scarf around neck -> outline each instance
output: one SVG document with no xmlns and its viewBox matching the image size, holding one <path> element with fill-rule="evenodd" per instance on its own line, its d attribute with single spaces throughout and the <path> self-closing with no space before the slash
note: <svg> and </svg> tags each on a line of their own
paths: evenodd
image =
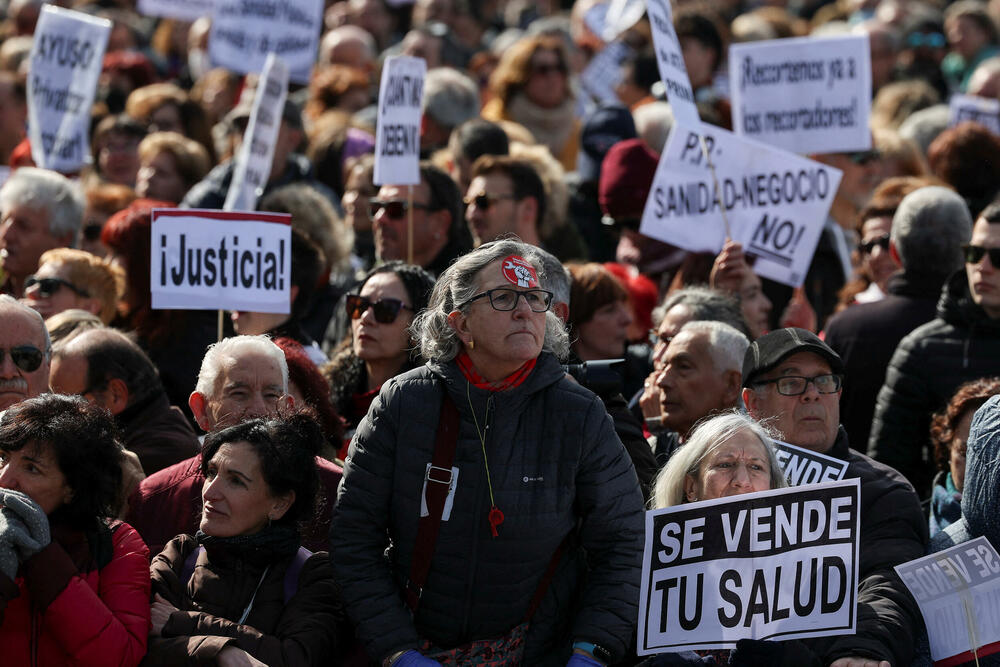
<svg viewBox="0 0 1000 667">
<path fill-rule="evenodd" d="M 559 106 L 549 109 L 540 107 L 532 102 L 523 94 L 516 94 L 507 105 L 507 112 L 511 119 L 525 126 L 540 144 L 545 145 L 556 158 L 562 153 L 575 125 L 575 103 L 573 97 L 568 97 Z"/>
<path fill-rule="evenodd" d="M 537 362 L 537 358 L 529 360 L 509 375 L 495 382 L 489 382 L 478 373 L 472 360 L 466 352 L 462 351 L 456 359 L 457 366 L 468 382 L 477 388 L 493 392 L 504 391 L 521 385 L 531 373 Z"/>
</svg>

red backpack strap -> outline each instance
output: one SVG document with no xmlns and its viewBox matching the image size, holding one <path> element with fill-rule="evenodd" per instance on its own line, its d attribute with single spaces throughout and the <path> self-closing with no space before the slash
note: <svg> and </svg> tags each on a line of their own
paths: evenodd
<svg viewBox="0 0 1000 667">
<path fill-rule="evenodd" d="M 420 517 L 412 556 L 409 578 L 405 587 L 405 600 L 408 607 L 415 613 L 428 576 L 439 532 L 445 502 L 454 482 L 452 469 L 459 433 L 459 417 L 457 408 L 442 383 L 442 403 L 432 460 L 425 476 L 427 515 Z"/>
</svg>

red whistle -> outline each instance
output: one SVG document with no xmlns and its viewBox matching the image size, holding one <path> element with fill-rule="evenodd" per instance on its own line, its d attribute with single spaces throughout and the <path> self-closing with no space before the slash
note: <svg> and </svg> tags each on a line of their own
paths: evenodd
<svg viewBox="0 0 1000 667">
<path fill-rule="evenodd" d="M 488 516 L 488 520 L 490 524 L 493 538 L 498 537 L 498 532 L 497 527 L 503 523 L 505 518 L 503 512 L 494 505 L 489 512 Z"/>
</svg>

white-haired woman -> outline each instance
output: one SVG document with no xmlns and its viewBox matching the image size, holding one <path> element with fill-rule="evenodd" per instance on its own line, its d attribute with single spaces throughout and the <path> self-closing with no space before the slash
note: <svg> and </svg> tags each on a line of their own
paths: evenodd
<svg viewBox="0 0 1000 667">
<path fill-rule="evenodd" d="M 531 246 L 507 240 L 489 243 L 460 258 L 438 279 L 428 307 L 413 325 L 428 364 L 386 382 L 352 441 L 331 533 L 332 560 L 342 583 L 345 602 L 372 659 L 395 666 L 468 664 L 515 665 L 600 665 L 620 660 L 634 630 L 642 540 L 642 502 L 634 469 L 599 398 L 566 378 L 557 358 L 568 354 L 568 336 L 550 309 L 552 294 L 541 288 L 540 263 Z M 589 566 L 586 582 L 580 575 Z"/>
</svg>

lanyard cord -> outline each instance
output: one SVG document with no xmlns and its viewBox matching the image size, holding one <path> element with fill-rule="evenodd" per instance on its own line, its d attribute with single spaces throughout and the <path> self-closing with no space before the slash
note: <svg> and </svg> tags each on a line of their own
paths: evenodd
<svg viewBox="0 0 1000 667">
<path fill-rule="evenodd" d="M 489 425 L 488 421 L 489 417 L 489 403 L 487 403 L 487 410 L 483 428 L 481 431 L 475 409 L 471 400 L 471 383 L 467 382 L 467 399 L 474 421 L 474 423 L 481 446 L 489 493 L 491 508 L 488 515 L 488 519 L 493 537 L 498 537 L 498 532 L 497 527 L 504 522 L 504 514 L 496 505 L 492 486 L 491 477 L 485 445 L 485 436 L 488 432 Z"/>
<path fill-rule="evenodd" d="M 250 600 L 239 620 L 238 624 L 242 625 L 246 620 L 251 610 L 255 600 L 256 595 L 264 580 L 269 570 L 269 564 L 264 570 L 257 585 L 254 590 Z"/>
</svg>

